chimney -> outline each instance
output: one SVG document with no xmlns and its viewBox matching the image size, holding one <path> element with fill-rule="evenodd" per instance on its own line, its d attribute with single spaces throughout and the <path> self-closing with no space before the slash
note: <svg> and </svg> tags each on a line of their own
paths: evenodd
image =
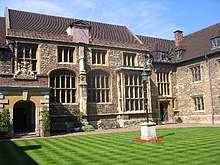
<svg viewBox="0 0 220 165">
<path fill-rule="evenodd" d="M 177 47 L 180 46 L 180 43 L 183 39 L 183 31 L 179 30 L 176 30 L 174 33 L 175 43 L 176 48 Z"/>
<path fill-rule="evenodd" d="M 76 20 L 78 21 L 75 21 L 69 24 L 69 26 L 67 30 L 66 29 L 67 34 L 72 36 L 72 41 L 78 43 L 89 43 L 90 31 L 91 26 L 88 23 L 81 20 Z"/>
</svg>

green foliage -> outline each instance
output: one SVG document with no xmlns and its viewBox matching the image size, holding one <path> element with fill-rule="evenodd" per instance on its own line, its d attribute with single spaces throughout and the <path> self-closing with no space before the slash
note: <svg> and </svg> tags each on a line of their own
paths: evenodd
<svg viewBox="0 0 220 165">
<path fill-rule="evenodd" d="M 82 126 L 81 130 L 85 132 L 88 132 L 95 131 L 95 128 L 91 125 L 84 125 L 86 126 Z"/>
<path fill-rule="evenodd" d="M 42 129 L 45 131 L 50 131 L 50 117 L 48 109 L 47 111 L 47 106 L 44 105 L 42 109 L 42 113 L 41 111 L 42 117 Z"/>
<path fill-rule="evenodd" d="M 182 123 L 183 122 L 181 118 L 182 117 L 178 117 L 176 120 L 177 123 Z"/>
<path fill-rule="evenodd" d="M 82 122 L 83 114 L 80 110 L 81 109 L 76 109 L 76 107 L 73 111 L 73 115 L 77 117 L 77 120 L 80 124 Z"/>
<path fill-rule="evenodd" d="M 5 108 L 4 108 L 1 114 L 0 115 L 0 131 L 4 133 L 5 134 L 7 134 L 9 132 L 10 126 L 10 117 L 9 110 Z"/>
</svg>

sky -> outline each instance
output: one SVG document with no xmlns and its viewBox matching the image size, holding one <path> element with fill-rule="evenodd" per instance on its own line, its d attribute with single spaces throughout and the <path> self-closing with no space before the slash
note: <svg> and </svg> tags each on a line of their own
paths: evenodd
<svg viewBox="0 0 220 165">
<path fill-rule="evenodd" d="M 192 33 L 217 23 L 220 23 L 220 0 L 0 0 L 0 16 L 4 16 L 4 11 L 5 7 L 12 9 L 34 12 L 50 15 L 94 21 L 127 26 L 134 33 L 140 35 L 149 36 L 167 39 L 174 39 L 173 31 L 182 29 L 184 36 Z"/>
</svg>

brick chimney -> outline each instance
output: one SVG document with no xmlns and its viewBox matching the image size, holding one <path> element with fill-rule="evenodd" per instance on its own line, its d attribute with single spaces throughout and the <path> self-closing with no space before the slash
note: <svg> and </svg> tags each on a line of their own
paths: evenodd
<svg viewBox="0 0 220 165">
<path fill-rule="evenodd" d="M 176 30 L 174 33 L 175 43 L 176 48 L 177 47 L 180 46 L 180 43 L 183 39 L 183 31 L 179 30 Z"/>
</svg>

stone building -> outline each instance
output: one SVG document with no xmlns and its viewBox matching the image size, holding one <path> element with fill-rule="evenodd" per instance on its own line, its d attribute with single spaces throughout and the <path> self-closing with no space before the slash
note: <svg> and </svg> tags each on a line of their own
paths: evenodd
<svg viewBox="0 0 220 165">
<path fill-rule="evenodd" d="M 175 40 L 167 40 L 145 36 L 135 35 L 128 27 L 97 22 L 60 17 L 14 10 L 5 8 L 5 16 L 0 18 L 0 112 L 4 107 L 9 109 L 11 118 L 11 134 L 25 132 L 40 135 L 41 129 L 41 111 L 44 104 L 49 108 L 51 120 L 51 132 L 66 131 L 68 123 L 74 123 L 76 119 L 76 114 L 78 110 L 82 113 L 83 121 L 88 122 L 97 128 L 109 128 L 126 127 L 139 124 L 145 120 L 145 109 L 148 108 L 150 120 L 172 122 L 180 121 L 194 123 L 220 123 L 219 86 L 220 74 L 219 70 L 220 52 L 220 23 L 183 37 L 183 32 L 178 30 L 174 34 Z M 144 92 L 141 77 L 144 65 L 150 54 L 153 66 L 147 87 L 147 98 Z"/>
</svg>

